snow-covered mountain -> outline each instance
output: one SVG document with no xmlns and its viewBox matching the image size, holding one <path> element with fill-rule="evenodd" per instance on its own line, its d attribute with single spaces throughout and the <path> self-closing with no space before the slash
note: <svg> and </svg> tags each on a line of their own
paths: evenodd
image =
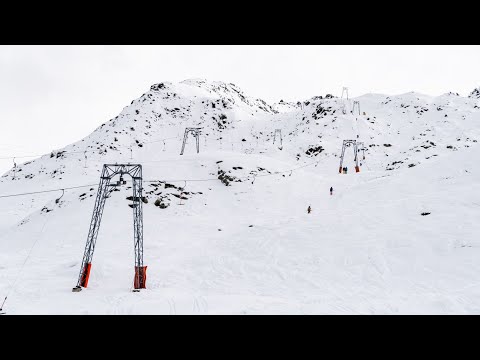
<svg viewBox="0 0 480 360">
<path fill-rule="evenodd" d="M 0 198 L 0 296 L 9 293 L 7 313 L 479 313 L 480 290 L 473 285 L 480 280 L 475 259 L 478 255 L 479 173 L 473 165 L 479 159 L 480 119 L 478 89 L 465 98 L 453 92 L 436 97 L 412 92 L 394 96 L 367 94 L 347 101 L 329 94 L 300 101 L 271 104 L 247 96 L 236 85 L 191 78 L 179 83 L 159 82 L 86 138 L 9 171 L 0 178 L 0 195 L 60 189 L 68 190 Z M 107 202 L 95 252 L 89 287 L 80 293 L 72 293 L 80 267 L 100 173 L 104 163 L 142 163 L 145 195 L 148 201 L 144 206 L 144 235 L 147 288 L 140 293 L 129 293 L 133 277 L 133 243 L 129 184 L 112 193 Z M 344 139 L 355 139 L 364 143 L 365 157 L 360 156 L 360 173 L 355 173 L 353 148 L 347 148 L 344 164 L 350 169 L 347 175 L 338 173 L 340 155 Z M 200 153 L 196 155 L 194 138 L 189 137 L 184 156 L 179 156 L 185 127 L 201 127 Z M 23 261 L 32 248 L 30 258 L 22 269 Z M 314 212 L 305 213 L 309 204 Z M 327 190 L 333 185 L 333 197 Z"/>
</svg>

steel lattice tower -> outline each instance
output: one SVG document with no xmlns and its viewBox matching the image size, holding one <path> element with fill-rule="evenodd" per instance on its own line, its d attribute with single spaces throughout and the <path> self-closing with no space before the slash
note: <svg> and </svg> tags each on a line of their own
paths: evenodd
<svg viewBox="0 0 480 360">
<path fill-rule="evenodd" d="M 280 140 L 280 147 L 284 146 L 283 145 L 283 142 L 281 129 L 275 129 L 273 143 L 275 143 L 277 137 L 277 133 Z"/>
<path fill-rule="evenodd" d="M 343 140 L 342 150 L 340 160 L 339 173 L 342 173 L 343 162 L 346 148 L 352 146 L 353 146 L 354 152 L 354 160 L 356 164 L 355 168 L 356 172 L 359 172 L 360 170 L 358 163 L 358 159 L 357 154 L 358 150 L 357 145 L 357 141 L 355 140 Z"/>
<path fill-rule="evenodd" d="M 186 128 L 185 130 L 183 142 L 181 151 L 180 155 L 183 155 L 185 148 L 185 146 L 187 141 L 188 135 L 190 132 L 196 139 L 196 145 L 197 153 L 199 153 L 199 137 L 201 133 L 201 129 L 203 128 Z"/>
<path fill-rule="evenodd" d="M 358 101 L 354 101 L 353 104 L 351 113 L 354 114 L 355 108 L 357 105 L 358 109 L 358 115 L 361 115 L 360 106 L 360 102 Z"/>
<path fill-rule="evenodd" d="M 143 205 L 142 165 L 136 164 L 118 164 L 112 165 L 104 164 L 101 176 L 92 217 L 89 230 L 82 263 L 76 287 L 72 289 L 74 292 L 81 291 L 82 287 L 87 287 L 90 274 L 92 260 L 106 200 L 116 187 L 127 184 L 122 175 L 128 175 L 132 178 L 133 198 L 133 203 L 129 206 L 133 208 L 134 232 L 135 270 L 134 289 L 141 289 L 145 288 L 146 282 L 146 271 L 147 267 L 143 265 Z M 120 175 L 120 180 L 113 184 L 110 183 L 113 177 Z"/>
</svg>

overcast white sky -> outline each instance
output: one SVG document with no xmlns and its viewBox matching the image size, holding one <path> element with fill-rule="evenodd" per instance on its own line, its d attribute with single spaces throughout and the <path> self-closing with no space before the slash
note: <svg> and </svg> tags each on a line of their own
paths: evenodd
<svg viewBox="0 0 480 360">
<path fill-rule="evenodd" d="M 344 45 L 287 46 L 258 45 L 254 46 L 180 46 L 0 46 L 0 157 L 45 153 L 83 138 L 102 123 L 116 116 L 125 106 L 148 90 L 151 84 L 164 81 L 179 81 L 189 78 L 203 78 L 235 83 L 249 95 L 261 98 L 269 102 L 302 100 L 315 95 L 333 94 L 340 95 L 343 86 L 348 86 L 351 98 L 370 92 L 396 94 L 414 91 L 435 95 L 451 91 L 466 95 L 480 85 L 480 46 L 385 46 Z M 12 160 L 0 160 L 0 174 L 11 167 Z"/>
</svg>

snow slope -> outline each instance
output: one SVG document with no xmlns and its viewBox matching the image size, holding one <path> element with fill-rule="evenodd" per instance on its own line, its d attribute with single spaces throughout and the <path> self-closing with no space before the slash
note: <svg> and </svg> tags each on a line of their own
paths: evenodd
<svg viewBox="0 0 480 360">
<path fill-rule="evenodd" d="M 351 111 L 354 99 L 360 102 L 360 114 L 342 113 L 342 99 L 321 96 L 295 103 L 270 104 L 248 97 L 236 85 L 193 78 L 179 83 L 158 83 L 85 139 L 8 172 L 0 179 L 0 195 L 89 185 L 66 191 L 58 204 L 54 204 L 62 191 L 0 199 L 0 297 L 10 294 L 4 309 L 9 314 L 263 314 L 267 313 L 330 314 L 480 313 L 480 267 L 475 260 L 479 255 L 480 171 L 471 165 L 479 161 L 478 141 L 480 135 L 478 99 L 450 93 L 435 98 L 414 92 L 395 96 L 369 94 L 350 100 L 345 107 Z M 144 205 L 144 262 L 147 266 L 147 288 L 139 293 L 131 293 L 133 274 L 133 224 L 127 196 L 131 195 L 130 182 L 108 198 L 93 261 L 89 287 L 78 294 L 70 291 L 77 281 L 102 164 L 119 162 L 142 163 L 144 171 L 144 190 L 149 202 Z M 367 148 L 360 172 L 355 174 L 352 150 L 347 148 L 345 164 L 350 170 L 347 175 L 337 173 L 342 140 L 357 137 Z M 189 138 L 184 156 L 178 155 L 186 126 L 203 127 L 200 154 L 194 152 L 194 139 Z M 282 131 L 282 144 L 272 138 L 276 128 Z M 160 198 L 166 209 L 153 205 Z M 313 208 L 312 215 L 305 212 L 309 204 Z M 184 186 L 185 200 L 178 199 Z"/>
</svg>

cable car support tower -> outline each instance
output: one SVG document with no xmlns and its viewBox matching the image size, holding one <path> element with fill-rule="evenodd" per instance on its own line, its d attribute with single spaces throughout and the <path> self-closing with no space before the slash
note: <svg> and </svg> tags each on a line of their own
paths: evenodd
<svg viewBox="0 0 480 360">
<path fill-rule="evenodd" d="M 87 287 L 89 279 L 95 246 L 99 231 L 106 200 L 116 188 L 127 183 L 122 176 L 127 175 L 132 178 L 133 198 L 133 204 L 128 205 L 133 208 L 134 232 L 135 269 L 134 286 L 134 291 L 138 291 L 145 288 L 146 284 L 146 271 L 147 267 L 143 265 L 143 211 L 142 204 L 144 199 L 142 195 L 143 190 L 142 183 L 142 165 L 136 164 L 116 164 L 114 165 L 104 164 L 101 176 L 92 217 L 89 230 L 83 258 L 77 283 L 77 286 L 72 289 L 73 292 L 78 292 Z M 116 183 L 111 183 L 111 179 L 120 174 L 120 178 Z"/>
<path fill-rule="evenodd" d="M 199 137 L 201 133 L 201 129 L 203 128 L 186 128 L 185 130 L 184 137 L 183 141 L 180 155 L 183 155 L 185 148 L 188 136 L 191 133 L 196 139 L 196 145 L 197 153 L 199 153 Z"/>
<path fill-rule="evenodd" d="M 273 144 L 275 144 L 275 142 L 277 139 L 278 136 L 280 143 L 279 149 L 282 149 L 283 145 L 283 141 L 281 129 L 275 129 L 274 133 Z"/>
<path fill-rule="evenodd" d="M 357 173 L 360 172 L 360 168 L 358 162 L 358 158 L 357 154 L 358 152 L 357 141 L 355 140 L 343 140 L 342 150 L 340 158 L 339 172 L 340 174 L 342 173 L 344 157 L 345 153 L 347 147 L 353 146 L 354 154 L 354 159 L 356 166 L 355 165 L 355 170 Z"/>
</svg>

